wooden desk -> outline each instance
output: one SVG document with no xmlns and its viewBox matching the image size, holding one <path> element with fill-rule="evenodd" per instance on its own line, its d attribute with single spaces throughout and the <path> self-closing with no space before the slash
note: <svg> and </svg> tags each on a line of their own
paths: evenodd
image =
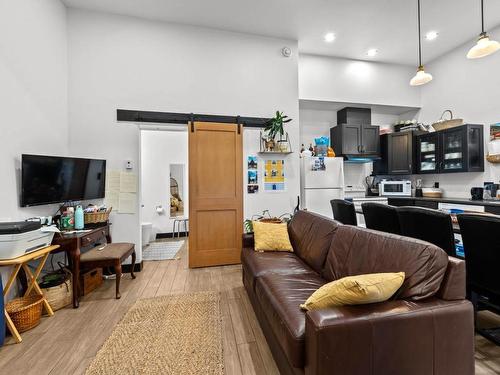
<svg viewBox="0 0 500 375">
<path fill-rule="evenodd" d="M 63 232 L 55 235 L 52 244 L 56 244 L 61 247 L 55 252 L 67 252 L 73 279 L 73 308 L 79 308 L 79 287 L 80 265 L 80 253 L 86 248 L 93 247 L 101 243 L 111 243 L 110 228 L 110 224 L 84 232 L 65 234 Z"/>
<path fill-rule="evenodd" d="M 28 279 L 28 285 L 24 296 L 28 296 L 31 292 L 33 290 L 39 295 L 43 297 L 43 304 L 48 315 L 50 316 L 55 315 L 50 305 L 44 296 L 42 291 L 38 285 L 37 280 L 40 273 L 43 268 L 50 253 L 58 249 L 59 245 L 53 245 L 28 253 L 16 258 L 5 260 L 0 260 L 0 266 L 13 266 L 13 269 L 3 290 L 3 296 L 6 296 L 14 282 L 21 268 L 23 268 Z M 19 343 L 22 339 L 5 308 L 4 313 L 7 326 L 15 340 Z M 34 273 L 32 273 L 27 263 L 34 260 L 42 258 Z"/>
</svg>

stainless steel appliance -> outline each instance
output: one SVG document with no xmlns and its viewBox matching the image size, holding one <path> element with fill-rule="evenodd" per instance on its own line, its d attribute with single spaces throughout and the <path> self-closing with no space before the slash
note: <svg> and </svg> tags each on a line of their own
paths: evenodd
<svg viewBox="0 0 500 375">
<path fill-rule="evenodd" d="M 411 182 L 410 180 L 382 180 L 379 184 L 379 196 L 412 196 Z"/>
</svg>

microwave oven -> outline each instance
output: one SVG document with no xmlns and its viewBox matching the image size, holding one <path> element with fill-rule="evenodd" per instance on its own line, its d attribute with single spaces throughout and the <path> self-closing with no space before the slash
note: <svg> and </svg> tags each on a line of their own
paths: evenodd
<svg viewBox="0 0 500 375">
<path fill-rule="evenodd" d="M 379 196 L 412 196 L 411 180 L 404 180 L 392 181 L 384 180 L 379 183 Z"/>
</svg>

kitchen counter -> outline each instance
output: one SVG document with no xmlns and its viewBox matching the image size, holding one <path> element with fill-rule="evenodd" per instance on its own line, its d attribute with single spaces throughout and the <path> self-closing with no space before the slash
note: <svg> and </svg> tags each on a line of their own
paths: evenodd
<svg viewBox="0 0 500 375">
<path fill-rule="evenodd" d="M 398 206 L 409 205 L 421 206 L 431 208 L 438 208 L 438 203 L 446 203 L 467 205 L 484 206 L 486 211 L 495 214 L 500 214 L 500 200 L 473 200 L 466 198 L 454 198 L 450 197 L 436 198 L 419 197 L 397 196 L 391 196 L 387 197 L 390 205 Z"/>
<path fill-rule="evenodd" d="M 495 206 L 500 206 L 500 200 L 472 200 L 469 198 L 450 198 L 448 197 L 438 198 L 420 197 L 396 196 L 390 196 L 386 197 L 390 200 L 392 199 L 405 200 L 426 201 L 442 203 L 469 204 L 467 205 Z"/>
</svg>

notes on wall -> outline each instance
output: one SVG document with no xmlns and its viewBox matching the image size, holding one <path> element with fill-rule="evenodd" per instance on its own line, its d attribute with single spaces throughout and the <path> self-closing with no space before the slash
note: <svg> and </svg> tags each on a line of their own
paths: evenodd
<svg viewBox="0 0 500 375">
<path fill-rule="evenodd" d="M 105 202 L 108 207 L 113 207 L 113 211 L 123 214 L 131 214 L 136 213 L 137 207 L 137 175 L 133 173 L 114 170 L 108 170 L 106 174 L 106 183 Z"/>
</svg>

